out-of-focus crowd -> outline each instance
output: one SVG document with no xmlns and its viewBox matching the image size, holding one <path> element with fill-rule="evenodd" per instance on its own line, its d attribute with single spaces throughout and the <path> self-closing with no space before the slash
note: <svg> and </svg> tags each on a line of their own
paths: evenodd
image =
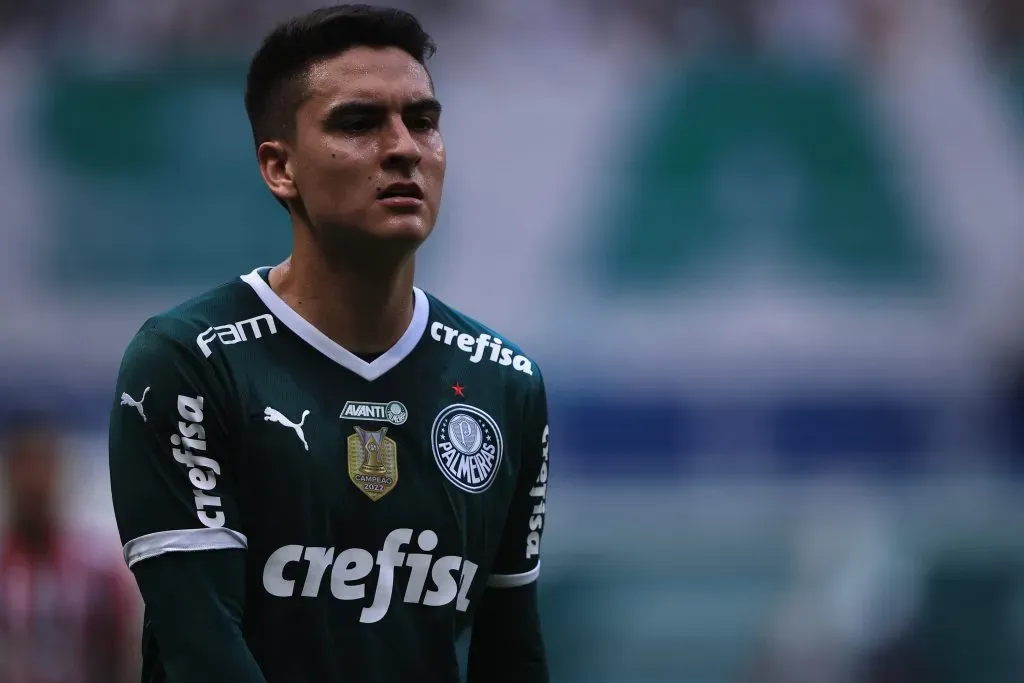
<svg viewBox="0 0 1024 683">
<path fill-rule="evenodd" d="M 139 680 L 140 599 L 134 583 L 111 538 L 98 538 L 77 525 L 67 512 L 67 487 L 76 483 L 67 476 L 64 435 L 60 422 L 51 415 L 27 412 L 5 417 L 0 434 L 0 477 L 3 481 L 0 539 L 0 681 L 7 683 L 127 683 Z"/>
</svg>

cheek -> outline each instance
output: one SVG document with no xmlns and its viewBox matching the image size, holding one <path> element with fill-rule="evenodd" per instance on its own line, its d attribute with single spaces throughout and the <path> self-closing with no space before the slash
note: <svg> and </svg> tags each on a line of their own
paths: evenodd
<svg viewBox="0 0 1024 683">
<path fill-rule="evenodd" d="M 351 151 L 337 147 L 325 147 L 315 158 L 314 163 L 319 174 L 328 175 L 339 175 L 354 172 L 362 166 L 362 161 L 360 157 L 351 153 Z"/>
<path fill-rule="evenodd" d="M 443 139 L 439 138 L 433 149 L 433 153 L 439 164 L 442 169 L 443 170 L 446 165 L 446 148 Z"/>
<path fill-rule="evenodd" d="M 371 175 L 370 170 L 364 160 L 343 150 L 326 148 L 307 160 L 303 167 L 300 185 L 304 192 L 322 195 L 317 199 L 306 197 L 318 203 L 329 200 L 335 203 L 345 197 L 353 197 L 359 189 L 367 184 L 366 179 Z M 344 193 L 339 193 L 339 188 L 346 188 Z"/>
<path fill-rule="evenodd" d="M 431 149 L 427 155 L 426 153 L 420 164 L 424 171 L 428 173 L 433 181 L 439 184 L 443 179 L 446 168 L 446 154 L 444 146 L 440 144 L 436 147 Z"/>
<path fill-rule="evenodd" d="M 303 150 L 301 155 L 304 168 L 309 172 L 318 176 L 337 176 L 349 174 L 362 174 L 365 167 L 374 156 L 374 151 L 371 144 L 361 143 L 334 136 L 325 136 L 318 139 Z"/>
</svg>

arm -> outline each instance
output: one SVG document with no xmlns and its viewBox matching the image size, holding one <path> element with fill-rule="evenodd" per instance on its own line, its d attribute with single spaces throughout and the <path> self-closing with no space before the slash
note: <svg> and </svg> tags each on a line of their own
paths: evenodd
<svg viewBox="0 0 1024 683">
<path fill-rule="evenodd" d="M 266 683 L 244 640 L 241 625 L 244 606 L 244 568 L 243 553 L 239 551 L 187 552 L 163 555 L 137 564 L 135 574 L 146 603 L 146 618 L 150 623 L 168 683 L 221 683 L 228 681 L 243 683 Z"/>
<path fill-rule="evenodd" d="M 548 428 L 547 405 L 543 383 L 539 382 L 527 405 L 524 441 L 519 483 L 512 502 L 496 560 L 474 619 L 468 665 L 468 683 L 547 683 L 549 679 L 547 660 L 541 630 L 536 582 L 540 567 L 540 543 L 544 523 L 548 475 Z"/>
<path fill-rule="evenodd" d="M 148 326 L 135 337 L 122 361 L 110 423 L 109 462 L 114 510 L 126 560 L 134 574 L 146 606 L 147 648 L 154 646 L 168 683 L 267 683 L 244 641 L 242 630 L 246 538 L 241 531 L 235 486 L 237 462 L 233 461 L 222 394 L 210 367 L 195 351 L 189 339 L 180 342 Z"/>
</svg>

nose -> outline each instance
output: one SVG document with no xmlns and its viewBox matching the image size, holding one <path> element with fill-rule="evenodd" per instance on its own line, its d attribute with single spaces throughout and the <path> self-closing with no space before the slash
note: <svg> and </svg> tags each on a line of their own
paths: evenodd
<svg viewBox="0 0 1024 683">
<path fill-rule="evenodd" d="M 419 145 L 401 117 L 397 117 L 387 128 L 383 164 L 386 169 L 394 169 L 409 173 L 416 168 L 422 157 Z"/>
</svg>

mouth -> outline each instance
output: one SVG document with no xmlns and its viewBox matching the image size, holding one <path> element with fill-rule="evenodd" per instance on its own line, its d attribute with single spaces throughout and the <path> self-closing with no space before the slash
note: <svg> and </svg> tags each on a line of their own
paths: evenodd
<svg viewBox="0 0 1024 683">
<path fill-rule="evenodd" d="M 395 183 L 386 187 L 378 193 L 377 199 L 390 205 L 404 205 L 417 204 L 423 200 L 424 196 L 422 188 L 417 183 Z"/>
</svg>

